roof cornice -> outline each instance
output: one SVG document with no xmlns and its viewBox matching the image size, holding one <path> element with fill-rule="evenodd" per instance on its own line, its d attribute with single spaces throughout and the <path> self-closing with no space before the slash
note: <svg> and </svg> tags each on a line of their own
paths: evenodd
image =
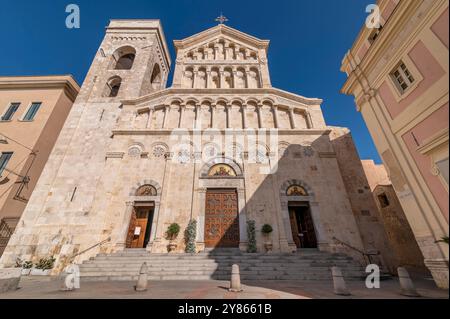
<svg viewBox="0 0 450 319">
<path fill-rule="evenodd" d="M 67 96 L 74 102 L 80 90 L 80 86 L 78 84 L 71 75 L 63 75 L 59 76 L 0 76 L 0 89 L 63 89 Z"/>
<path fill-rule="evenodd" d="M 323 100 L 316 98 L 309 98 L 305 97 L 275 88 L 244 89 L 192 89 L 170 88 L 134 99 L 120 101 L 124 105 L 140 105 L 165 96 L 178 94 L 198 96 L 199 95 L 231 95 L 235 96 L 250 95 L 254 95 L 258 94 L 263 95 L 275 95 L 284 98 L 306 105 L 316 106 L 322 104 Z"/>
</svg>

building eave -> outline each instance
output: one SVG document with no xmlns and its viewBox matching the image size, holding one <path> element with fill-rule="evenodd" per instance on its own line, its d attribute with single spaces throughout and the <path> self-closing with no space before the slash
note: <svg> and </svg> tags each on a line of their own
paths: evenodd
<svg viewBox="0 0 450 319">
<path fill-rule="evenodd" d="M 0 90 L 9 89 L 63 89 L 69 98 L 74 102 L 80 90 L 80 87 L 74 78 L 70 75 L 57 75 L 53 76 L 52 75 L 48 76 L 0 76 Z"/>
</svg>

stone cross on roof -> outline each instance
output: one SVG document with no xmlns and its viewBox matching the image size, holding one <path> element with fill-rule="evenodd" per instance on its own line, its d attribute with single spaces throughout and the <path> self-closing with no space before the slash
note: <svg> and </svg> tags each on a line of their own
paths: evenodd
<svg viewBox="0 0 450 319">
<path fill-rule="evenodd" d="M 218 24 L 225 24 L 223 23 L 229 21 L 223 14 L 224 13 L 221 13 L 221 15 L 214 20 L 220 23 Z"/>
</svg>

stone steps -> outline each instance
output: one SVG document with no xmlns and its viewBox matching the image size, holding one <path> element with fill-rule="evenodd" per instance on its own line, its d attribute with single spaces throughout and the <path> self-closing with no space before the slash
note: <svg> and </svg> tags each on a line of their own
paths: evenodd
<svg viewBox="0 0 450 319">
<path fill-rule="evenodd" d="M 80 267 L 81 275 L 84 280 L 95 281 L 102 281 L 113 280 L 117 281 L 132 280 L 137 280 L 139 271 L 143 263 L 147 263 L 149 280 L 229 280 L 231 275 L 231 266 L 237 263 L 240 267 L 242 280 L 331 280 L 331 266 L 340 266 L 345 277 L 350 280 L 359 280 L 364 273 L 362 267 L 351 258 L 342 254 L 332 254 L 315 250 L 309 250 L 291 254 L 280 253 L 276 254 L 247 254 L 234 249 L 194 254 L 151 254 L 143 250 L 128 250 L 114 254 L 101 254 L 83 263 Z"/>
</svg>

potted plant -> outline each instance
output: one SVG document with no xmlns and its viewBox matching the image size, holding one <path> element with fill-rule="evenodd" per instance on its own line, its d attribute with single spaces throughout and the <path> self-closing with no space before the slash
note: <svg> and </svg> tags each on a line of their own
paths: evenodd
<svg viewBox="0 0 450 319">
<path fill-rule="evenodd" d="M 186 244 L 185 251 L 186 253 L 195 254 L 196 252 L 196 243 L 197 225 L 197 221 L 195 220 L 191 220 L 188 225 L 185 232 L 185 240 Z"/>
<path fill-rule="evenodd" d="M 39 261 L 31 271 L 31 275 L 36 276 L 45 276 L 49 275 L 50 271 L 54 268 L 54 264 L 56 259 L 52 256 L 52 257 L 45 258 L 41 258 Z"/>
<path fill-rule="evenodd" d="M 167 233 L 167 237 L 169 241 L 168 250 L 170 252 L 174 251 L 177 247 L 177 245 L 174 241 L 177 237 L 180 231 L 180 226 L 176 223 L 172 223 L 168 228 Z"/>
<path fill-rule="evenodd" d="M 33 264 L 31 261 L 27 261 L 23 262 L 20 258 L 17 258 L 15 267 L 18 268 L 22 268 L 21 274 L 24 276 L 28 276 L 30 273 L 33 266 Z"/>
<path fill-rule="evenodd" d="M 267 253 L 269 253 L 272 251 L 273 247 L 273 245 L 270 234 L 273 232 L 273 229 L 271 225 L 267 224 L 264 224 L 262 228 L 262 232 L 265 237 L 265 241 L 264 245 Z"/>
</svg>

